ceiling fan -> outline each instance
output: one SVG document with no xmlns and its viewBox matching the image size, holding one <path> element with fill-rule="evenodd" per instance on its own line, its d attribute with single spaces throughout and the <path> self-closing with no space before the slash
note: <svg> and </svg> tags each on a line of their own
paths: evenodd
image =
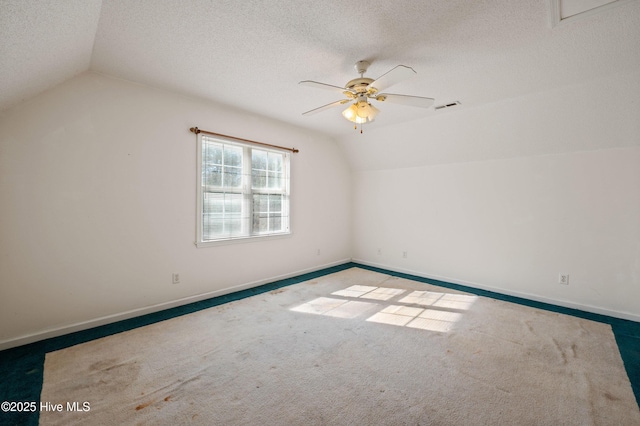
<svg viewBox="0 0 640 426">
<path fill-rule="evenodd" d="M 361 77 L 351 80 L 343 87 L 307 80 L 299 82 L 299 84 L 329 90 L 343 94 L 347 98 L 307 111 L 302 115 L 310 115 L 341 105 L 352 103 L 349 107 L 341 113 L 344 117 L 355 124 L 354 129 L 357 125 L 373 121 L 380 111 L 368 101 L 372 99 L 381 102 L 388 102 L 423 108 L 430 108 L 433 104 L 435 99 L 424 97 L 385 93 L 380 92 L 416 74 L 412 68 L 404 65 L 398 65 L 375 80 L 363 76 L 371 63 L 365 61 L 357 61 L 354 67 Z"/>
</svg>

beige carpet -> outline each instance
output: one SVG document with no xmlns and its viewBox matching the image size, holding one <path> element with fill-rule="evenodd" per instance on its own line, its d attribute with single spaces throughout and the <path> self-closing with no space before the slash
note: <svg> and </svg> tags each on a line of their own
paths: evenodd
<svg viewBox="0 0 640 426">
<path fill-rule="evenodd" d="M 41 412 L 40 425 L 94 424 L 99 425 L 150 424 L 263 425 L 640 425 L 640 414 L 609 325 L 475 296 L 354 268 L 299 284 L 47 354 L 41 400 L 55 403 L 90 402 L 90 412 Z"/>
</svg>

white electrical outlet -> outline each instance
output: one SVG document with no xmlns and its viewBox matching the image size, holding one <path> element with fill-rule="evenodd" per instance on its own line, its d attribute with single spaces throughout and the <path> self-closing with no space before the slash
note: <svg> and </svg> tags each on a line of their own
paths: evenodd
<svg viewBox="0 0 640 426">
<path fill-rule="evenodd" d="M 403 258 L 407 258 L 407 252 L 405 251 L 403 251 Z"/>
<path fill-rule="evenodd" d="M 378 248 L 377 251 L 377 255 L 381 255 L 382 253 L 381 248 Z"/>
<path fill-rule="evenodd" d="M 318 247 L 317 252 L 316 254 L 319 255 L 321 254 L 321 251 Z"/>
<path fill-rule="evenodd" d="M 175 284 L 179 284 L 180 282 L 180 274 L 178 273 L 173 273 L 172 276 L 172 283 Z"/>
<path fill-rule="evenodd" d="M 568 285 L 569 283 L 569 275 L 567 274 L 561 274 L 563 273 L 559 274 L 558 283 L 564 285 Z"/>
</svg>

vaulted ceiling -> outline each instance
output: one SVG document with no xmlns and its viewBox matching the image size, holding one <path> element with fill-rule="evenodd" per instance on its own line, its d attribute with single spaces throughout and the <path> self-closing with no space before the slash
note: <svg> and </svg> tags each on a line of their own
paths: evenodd
<svg viewBox="0 0 640 426">
<path fill-rule="evenodd" d="M 304 118 L 300 113 L 342 98 L 337 94 L 296 84 L 302 80 L 314 80 L 340 86 L 358 76 L 353 66 L 358 59 L 372 62 L 366 76 L 376 78 L 400 63 L 413 67 L 418 75 L 391 88 L 390 92 L 436 98 L 436 105 L 459 101 L 466 108 L 595 79 L 614 73 L 640 70 L 640 1 L 627 1 L 587 17 L 561 23 L 553 28 L 550 24 L 550 0 L 507 0 L 371 0 L 366 2 L 269 0 L 187 0 L 74 0 L 0 0 L 0 110 L 10 107 L 87 70 L 211 100 L 337 137 L 354 130 L 340 115 L 342 107 Z M 442 113 L 387 104 L 378 106 L 382 112 L 374 124 L 379 127 Z"/>
</svg>

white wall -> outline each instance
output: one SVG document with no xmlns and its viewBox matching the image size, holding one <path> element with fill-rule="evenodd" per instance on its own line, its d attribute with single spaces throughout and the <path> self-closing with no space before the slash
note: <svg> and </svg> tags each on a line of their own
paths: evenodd
<svg viewBox="0 0 640 426">
<path fill-rule="evenodd" d="M 436 112 L 426 112 L 426 119 L 377 127 L 378 119 L 370 125 L 365 125 L 363 135 L 353 131 L 350 136 L 341 139 L 341 144 L 353 170 L 372 170 L 401 168 L 450 163 L 477 161 L 635 146 L 640 146 L 640 103 L 637 96 L 640 91 L 640 72 L 623 73 L 556 89 L 478 106 L 468 106 L 462 97 L 463 106 Z M 387 109 L 401 107 L 396 105 L 383 105 Z"/>
<path fill-rule="evenodd" d="M 501 292 L 633 319 L 640 320 L 640 147 L 610 150 L 382 171 L 361 172 L 354 174 L 355 215 L 360 219 L 354 222 L 355 248 L 354 258 L 367 263 Z M 558 285 L 558 273 L 570 273 L 569 286 Z M 401 257 L 405 250 L 408 258 Z"/>
<path fill-rule="evenodd" d="M 154 306 L 217 291 L 226 292 L 238 286 L 249 286 L 348 260 L 351 252 L 350 217 L 350 170 L 337 145 L 332 141 L 294 127 L 218 105 L 87 72 L 31 100 L 1 114 L 0 127 L 0 348 L 119 318 L 121 313 L 139 314 Z M 292 158 L 292 237 L 271 240 L 241 243 L 201 249 L 195 248 L 196 168 L 195 136 L 187 130 L 194 127 L 300 149 Z M 181 284 L 172 285 L 172 272 L 180 272 Z"/>
<path fill-rule="evenodd" d="M 640 108 L 637 98 L 640 74 L 569 87 L 433 117 L 405 127 L 402 133 L 389 128 L 369 132 L 370 138 L 357 144 L 352 140 L 343 141 L 354 171 L 354 260 L 444 280 L 640 321 Z M 569 286 L 558 285 L 559 273 L 570 273 Z"/>
</svg>

